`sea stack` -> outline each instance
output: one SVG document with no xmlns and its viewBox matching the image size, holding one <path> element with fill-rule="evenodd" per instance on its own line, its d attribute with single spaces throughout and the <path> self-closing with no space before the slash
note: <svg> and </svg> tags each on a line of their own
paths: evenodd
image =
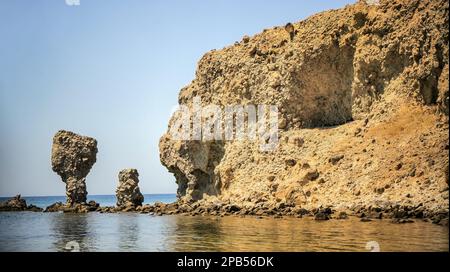
<svg viewBox="0 0 450 272">
<path fill-rule="evenodd" d="M 130 207 L 134 207 L 141 206 L 144 200 L 144 198 L 140 191 L 138 184 L 139 182 L 139 175 L 137 169 L 125 169 L 120 171 L 118 176 L 119 178 L 119 182 L 118 186 L 116 190 L 117 203 L 117 207 L 121 208 Z"/>
<path fill-rule="evenodd" d="M 98 151 L 97 146 L 97 142 L 94 138 L 83 136 L 81 136 L 69 131 L 60 130 L 55 135 L 53 139 L 52 152 L 52 168 L 62 179 L 62 181 L 66 184 L 67 206 L 73 206 L 76 204 L 81 204 L 86 203 L 87 193 L 85 179 L 96 160 L 96 155 Z"/>
</svg>

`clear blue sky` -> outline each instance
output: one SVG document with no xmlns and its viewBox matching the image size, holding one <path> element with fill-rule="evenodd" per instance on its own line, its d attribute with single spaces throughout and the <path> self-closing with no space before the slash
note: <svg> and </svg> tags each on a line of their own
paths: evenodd
<svg viewBox="0 0 450 272">
<path fill-rule="evenodd" d="M 145 193 L 174 193 L 176 189 L 175 179 L 159 162 L 158 139 L 166 130 L 170 112 L 176 103 L 179 90 L 193 79 L 197 62 L 203 54 L 212 49 L 219 49 L 241 39 L 243 35 L 252 35 L 260 32 L 265 28 L 301 20 L 319 11 L 342 7 L 356 1 L 340 0 L 298 1 L 216 0 L 160 0 L 156 1 L 132 0 L 80 0 L 80 6 L 67 6 L 64 0 L 0 0 L 0 196 L 8 196 L 20 193 L 24 195 L 64 195 L 65 187 L 58 176 L 51 170 L 50 160 L 52 137 L 59 128 L 94 137 L 98 140 L 99 151 L 96 163 L 87 178 L 87 186 L 89 194 L 113 194 L 116 188 L 118 171 L 124 168 L 138 168 L 140 175 L 140 188 Z"/>
</svg>

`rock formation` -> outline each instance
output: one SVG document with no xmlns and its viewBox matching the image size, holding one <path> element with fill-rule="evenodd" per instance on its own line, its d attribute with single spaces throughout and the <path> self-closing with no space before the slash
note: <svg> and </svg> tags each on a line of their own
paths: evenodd
<svg viewBox="0 0 450 272">
<path fill-rule="evenodd" d="M 42 211 L 42 209 L 36 206 L 31 204 L 27 207 L 26 200 L 21 197 L 21 195 L 16 195 L 16 196 L 4 202 L 0 203 L 0 211 L 33 211 L 37 212 Z"/>
<path fill-rule="evenodd" d="M 448 20 L 449 2 L 442 0 L 386 0 L 369 2 L 361 1 L 338 10 L 322 12 L 292 25 L 275 27 L 219 50 L 213 50 L 205 54 L 199 62 L 195 79 L 180 91 L 178 102 L 191 108 L 194 97 L 200 97 L 203 105 L 277 105 L 279 112 L 279 146 L 274 152 L 260 152 L 257 142 L 249 140 L 235 141 L 218 141 L 176 140 L 167 132 L 160 140 L 160 161 L 175 175 L 180 203 L 231 203 L 250 213 L 259 207 L 267 214 L 273 214 L 282 206 L 291 212 L 329 207 L 361 213 L 388 209 L 402 218 L 412 211 L 420 215 L 431 211 L 448 215 L 448 112 L 449 106 L 448 71 Z"/>
<path fill-rule="evenodd" d="M 118 186 L 116 190 L 117 203 L 117 207 L 121 208 L 141 206 L 144 199 L 143 195 L 141 193 L 138 185 L 139 181 L 138 177 L 139 175 L 137 169 L 125 169 L 120 171 L 118 176 L 119 178 L 119 182 Z"/>
<path fill-rule="evenodd" d="M 87 203 L 73 203 L 72 205 L 61 203 L 63 202 L 57 202 L 50 205 L 45 208 L 44 212 L 55 212 L 74 213 L 84 213 L 97 211 L 101 211 L 104 207 L 100 207 L 99 203 L 95 203 L 97 202 L 91 200 Z"/>
<path fill-rule="evenodd" d="M 86 203 L 87 193 L 85 179 L 96 160 L 97 148 L 97 141 L 92 138 L 78 135 L 72 132 L 61 130 L 56 133 L 53 139 L 52 152 L 52 168 L 62 179 L 62 180 L 66 185 L 67 205 L 72 206 L 78 204 Z"/>
<path fill-rule="evenodd" d="M 27 206 L 25 199 L 21 198 L 21 195 L 16 195 L 16 196 L 3 203 L 0 204 L 0 210 L 20 211 L 26 210 Z"/>
<path fill-rule="evenodd" d="M 66 207 L 67 206 L 63 203 L 61 202 L 57 202 L 55 203 L 54 203 L 50 205 L 45 208 L 44 212 L 56 212 L 63 211 Z"/>
</svg>

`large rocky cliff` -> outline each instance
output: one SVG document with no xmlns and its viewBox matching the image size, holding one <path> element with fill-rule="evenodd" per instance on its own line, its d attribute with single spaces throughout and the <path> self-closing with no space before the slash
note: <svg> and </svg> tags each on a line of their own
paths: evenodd
<svg viewBox="0 0 450 272">
<path fill-rule="evenodd" d="M 200 97 L 203 105 L 264 104 L 277 106 L 279 111 L 279 146 L 272 152 L 262 152 L 255 141 L 218 141 L 174 140 L 168 132 L 160 139 L 160 155 L 162 163 L 175 175 L 178 186 L 178 195 L 181 202 L 213 202 L 230 203 L 250 209 L 254 206 L 293 207 L 311 209 L 322 206 L 354 210 L 361 206 L 408 206 L 421 207 L 426 211 L 448 211 L 448 77 L 448 17 L 449 5 L 446 0 L 386 0 L 369 4 L 364 1 L 336 10 L 325 11 L 291 25 L 275 27 L 251 37 L 245 37 L 233 45 L 206 53 L 199 62 L 194 80 L 180 91 L 178 103 L 192 106 L 193 97 Z"/>
</svg>

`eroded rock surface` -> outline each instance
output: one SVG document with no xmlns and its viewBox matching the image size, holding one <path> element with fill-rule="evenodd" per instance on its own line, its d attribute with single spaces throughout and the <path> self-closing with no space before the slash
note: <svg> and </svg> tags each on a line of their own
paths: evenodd
<svg viewBox="0 0 450 272">
<path fill-rule="evenodd" d="M 26 210 L 27 206 L 25 199 L 21 198 L 21 196 L 20 195 L 16 195 L 16 196 L 6 201 L 7 202 L 0 203 L 0 210 L 5 211 L 21 211 Z"/>
<path fill-rule="evenodd" d="M 139 181 L 139 175 L 137 169 L 124 169 L 118 175 L 119 179 L 119 183 L 116 191 L 117 203 L 117 207 L 121 208 L 141 206 L 144 199 L 143 195 L 141 193 L 138 185 Z"/>
<path fill-rule="evenodd" d="M 277 106 L 279 110 L 279 146 L 274 152 L 261 152 L 255 141 L 218 141 L 174 140 L 168 132 L 160 140 L 160 161 L 175 175 L 180 203 L 198 202 L 201 207 L 214 207 L 215 202 L 237 205 L 243 213 L 273 214 L 278 212 L 277 207 L 283 206 L 282 212 L 296 214 L 302 209 L 313 210 L 323 206 L 355 213 L 371 211 L 371 207 L 379 207 L 390 212 L 405 209 L 429 215 L 441 213 L 448 215 L 448 48 L 448 0 L 384 0 L 375 4 L 362 1 L 344 8 L 319 13 L 292 25 L 271 28 L 220 50 L 213 50 L 205 54 L 199 62 L 195 79 L 179 93 L 179 103 L 191 107 L 194 97 L 200 97 L 203 105 L 264 104 Z"/>
<path fill-rule="evenodd" d="M 66 186 L 67 204 L 70 206 L 78 204 L 86 203 L 87 192 L 85 179 L 96 161 L 96 155 L 98 151 L 97 146 L 97 142 L 94 138 L 78 135 L 72 132 L 61 130 L 56 133 L 53 139 L 52 152 L 52 168 L 62 179 Z"/>
<path fill-rule="evenodd" d="M 42 209 L 36 206 L 31 204 L 27 206 L 26 200 L 21 197 L 21 195 L 16 195 L 16 196 L 4 202 L 0 203 L 0 211 L 33 211 L 37 212 L 42 211 Z"/>
<path fill-rule="evenodd" d="M 71 204 L 59 202 L 54 203 L 49 206 L 45 208 L 44 212 L 55 212 L 74 213 L 84 213 L 97 211 L 101 211 L 104 207 L 100 207 L 99 203 L 96 203 L 96 202 L 92 200 L 87 203 L 75 203 Z"/>
</svg>

